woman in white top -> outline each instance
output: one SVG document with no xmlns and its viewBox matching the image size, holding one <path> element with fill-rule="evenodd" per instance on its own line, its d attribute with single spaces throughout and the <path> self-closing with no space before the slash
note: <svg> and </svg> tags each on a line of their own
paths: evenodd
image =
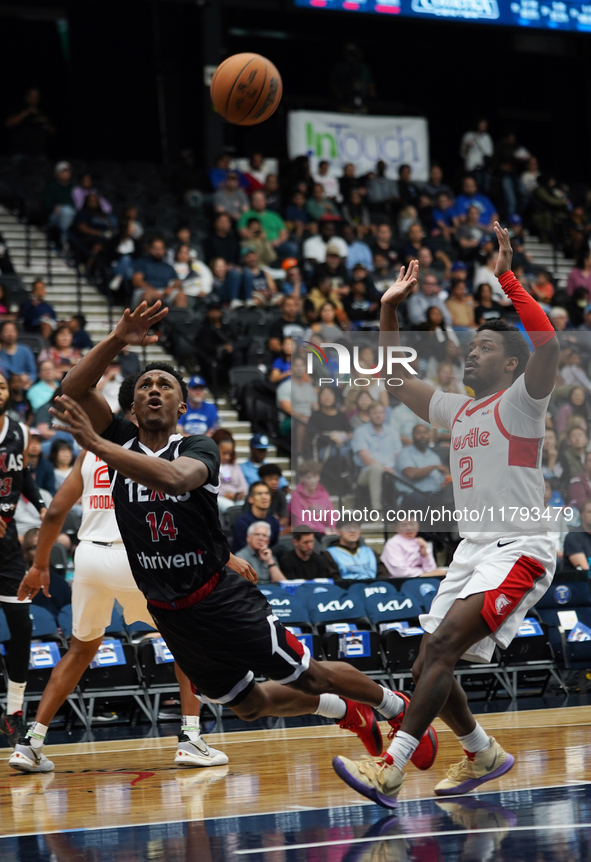
<svg viewBox="0 0 591 862">
<path fill-rule="evenodd" d="M 491 137 L 488 133 L 488 121 L 484 118 L 478 118 L 475 124 L 473 130 L 466 132 L 463 136 L 461 141 L 460 154 L 464 161 L 464 168 L 467 173 L 471 173 L 476 170 L 486 168 L 486 160 L 493 156 L 494 148 L 493 142 Z"/>
<path fill-rule="evenodd" d="M 196 259 L 191 259 L 191 252 L 189 244 L 182 244 L 177 247 L 175 255 L 173 266 L 178 277 L 182 283 L 183 292 L 188 296 L 198 298 L 203 298 L 207 296 L 211 293 L 213 282 L 213 274 L 207 265 Z"/>
</svg>

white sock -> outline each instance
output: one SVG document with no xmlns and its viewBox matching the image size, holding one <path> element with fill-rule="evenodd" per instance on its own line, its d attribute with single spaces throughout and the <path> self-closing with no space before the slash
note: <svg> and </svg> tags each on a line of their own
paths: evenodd
<svg viewBox="0 0 591 862">
<path fill-rule="evenodd" d="M 329 694 L 322 694 L 319 698 L 319 704 L 315 714 L 329 718 L 339 720 L 345 717 L 346 711 L 346 704 L 344 700 L 337 695 Z"/>
<path fill-rule="evenodd" d="M 11 715 L 22 710 L 26 683 L 19 683 L 9 680 L 7 691 L 7 703 L 6 710 L 7 714 Z"/>
<path fill-rule="evenodd" d="M 462 737 L 457 737 L 464 750 L 465 751 L 471 754 L 476 754 L 489 748 L 491 743 L 490 738 L 484 729 L 476 721 L 476 727 L 470 734 Z"/>
<path fill-rule="evenodd" d="M 401 713 L 404 708 L 404 703 L 403 699 L 390 689 L 380 686 L 384 693 L 383 701 L 375 708 L 387 719 L 392 719 Z"/>
<path fill-rule="evenodd" d="M 48 731 L 48 727 L 37 722 L 34 722 L 27 732 L 26 737 L 29 739 L 31 747 L 37 750 L 41 748 L 44 745 L 46 736 Z"/>
<path fill-rule="evenodd" d="M 182 718 L 181 733 L 187 735 L 191 741 L 197 741 L 200 736 L 200 719 L 198 715 L 197 716 L 183 715 Z"/>
<path fill-rule="evenodd" d="M 419 744 L 419 740 L 404 732 L 399 731 L 395 736 L 391 744 L 388 749 L 387 754 L 391 756 L 396 767 L 402 771 L 410 759 Z"/>
</svg>

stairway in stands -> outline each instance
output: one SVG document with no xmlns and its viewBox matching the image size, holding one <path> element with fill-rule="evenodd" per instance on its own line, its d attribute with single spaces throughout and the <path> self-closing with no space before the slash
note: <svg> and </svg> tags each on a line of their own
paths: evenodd
<svg viewBox="0 0 591 862">
<path fill-rule="evenodd" d="M 26 266 L 26 230 L 24 225 L 4 208 L 0 206 L 0 232 L 3 236 L 16 271 L 28 289 L 36 277 L 42 278 L 47 283 L 47 299 L 54 308 L 59 319 L 68 319 L 78 311 L 77 275 L 74 268 L 67 265 L 59 255 L 51 251 L 51 283 L 49 283 L 45 234 L 37 228 L 30 227 L 30 265 Z M 107 301 L 97 289 L 82 279 L 80 287 L 82 310 L 88 321 L 87 330 L 95 343 L 104 338 L 109 333 L 109 318 Z M 217 400 L 221 425 L 232 433 L 236 442 L 238 462 L 246 460 L 249 454 L 248 442 L 252 433 L 249 422 L 239 421 L 237 414 L 223 397 Z M 146 362 L 163 358 L 175 365 L 175 360 L 164 352 L 159 345 L 151 345 L 146 348 L 145 354 Z M 278 457 L 275 448 L 269 448 L 269 460 L 279 464 L 286 477 L 290 482 L 289 459 Z M 130 348 L 143 355 L 139 348 Z M 120 310 L 114 312 L 115 319 Z"/>
</svg>

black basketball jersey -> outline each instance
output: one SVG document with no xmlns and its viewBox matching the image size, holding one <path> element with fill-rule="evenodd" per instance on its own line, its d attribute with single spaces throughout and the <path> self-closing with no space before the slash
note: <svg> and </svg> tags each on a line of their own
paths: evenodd
<svg viewBox="0 0 591 862">
<path fill-rule="evenodd" d="M 209 470 L 209 481 L 200 487 L 175 497 L 148 488 L 129 479 L 110 467 L 111 489 L 117 521 L 136 583 L 148 600 L 171 602 L 192 594 L 223 569 L 229 557 L 228 543 L 220 527 L 217 500 L 220 461 L 218 446 L 206 435 L 183 436 L 173 433 L 164 449 L 154 453 L 138 441 L 138 429 L 133 423 L 120 419 L 115 419 L 102 435 L 107 439 L 135 452 L 172 461 L 181 456 L 194 458 L 204 463 Z"/>
<path fill-rule="evenodd" d="M 28 431 L 24 425 L 5 415 L 4 422 L 0 435 L 0 517 L 7 521 L 13 518 L 22 490 L 24 471 L 24 457 L 28 444 Z"/>
</svg>

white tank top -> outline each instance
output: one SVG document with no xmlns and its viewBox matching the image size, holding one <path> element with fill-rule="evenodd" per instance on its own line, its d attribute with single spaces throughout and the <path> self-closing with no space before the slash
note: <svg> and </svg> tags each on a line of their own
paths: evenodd
<svg viewBox="0 0 591 862">
<path fill-rule="evenodd" d="M 82 505 L 82 520 L 78 535 L 79 540 L 103 542 L 108 543 L 122 541 L 117 524 L 110 489 L 110 480 L 107 464 L 91 452 L 87 452 L 82 462 L 81 471 L 83 482 Z"/>
<path fill-rule="evenodd" d="M 542 445 L 545 432 L 545 416 L 550 396 L 538 400 L 530 397 L 525 385 L 525 378 L 522 374 L 508 389 L 477 401 L 464 396 L 435 391 L 430 404 L 430 420 L 434 427 L 445 428 L 451 431 L 450 463 L 456 512 L 463 515 L 456 521 L 461 536 L 479 542 L 488 542 L 508 536 L 546 533 L 550 523 L 544 516 L 544 483 L 541 465 Z"/>
</svg>

